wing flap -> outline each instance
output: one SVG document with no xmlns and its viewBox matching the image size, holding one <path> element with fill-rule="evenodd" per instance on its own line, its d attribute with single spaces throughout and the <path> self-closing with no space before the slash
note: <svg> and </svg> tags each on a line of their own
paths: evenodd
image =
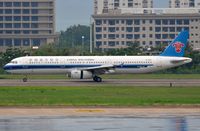
<svg viewBox="0 0 200 131">
<path fill-rule="evenodd" d="M 111 72 L 108 70 L 112 70 L 113 71 L 115 67 L 116 66 L 109 64 L 111 65 L 103 65 L 94 67 L 84 68 L 80 70 L 90 71 L 94 73 L 95 74 L 103 74 Z"/>
</svg>

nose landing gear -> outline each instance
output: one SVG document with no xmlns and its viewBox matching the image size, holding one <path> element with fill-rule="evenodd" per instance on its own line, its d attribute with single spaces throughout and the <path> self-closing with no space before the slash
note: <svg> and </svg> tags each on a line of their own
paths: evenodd
<svg viewBox="0 0 200 131">
<path fill-rule="evenodd" d="M 22 78 L 23 82 L 27 82 L 28 80 L 27 76 L 26 75 L 23 79 Z"/>
</svg>

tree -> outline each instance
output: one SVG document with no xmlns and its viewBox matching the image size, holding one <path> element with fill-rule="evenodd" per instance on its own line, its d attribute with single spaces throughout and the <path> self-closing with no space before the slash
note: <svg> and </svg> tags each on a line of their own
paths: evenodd
<svg viewBox="0 0 200 131">
<path fill-rule="evenodd" d="M 31 55 L 34 56 L 58 56 L 62 54 L 60 53 L 59 52 L 57 48 L 56 48 L 54 44 L 50 44 L 52 45 L 44 45 L 40 47 L 40 48 L 36 50 L 32 50 L 31 53 L 32 51 Z"/>
<path fill-rule="evenodd" d="M 8 48 L 5 53 L 1 53 L 0 57 L 1 61 L 0 64 L 2 68 L 5 64 L 9 63 L 12 59 L 19 57 L 24 56 L 25 52 L 24 54 L 24 51 L 21 50 L 16 48 L 12 49 L 13 48 Z"/>
<path fill-rule="evenodd" d="M 62 48 L 79 48 L 81 46 L 82 42 L 82 36 L 84 36 L 84 38 L 85 50 L 89 50 L 90 33 L 90 28 L 89 26 L 79 25 L 76 25 L 69 27 L 66 31 L 62 31 L 59 38 L 59 47 Z M 89 48 L 86 48 L 87 47 Z"/>
<path fill-rule="evenodd" d="M 115 49 L 110 50 L 106 52 L 106 55 L 113 55 L 117 56 L 122 55 L 138 55 L 142 53 L 142 49 L 139 45 L 139 43 L 136 42 L 128 44 L 131 45 L 127 48 Z"/>
<path fill-rule="evenodd" d="M 38 49 L 37 50 L 33 50 L 31 54 L 33 56 L 80 56 L 81 54 L 81 49 L 80 47 L 72 48 L 60 48 L 53 44 L 51 45 L 46 45 L 42 46 Z"/>
</svg>

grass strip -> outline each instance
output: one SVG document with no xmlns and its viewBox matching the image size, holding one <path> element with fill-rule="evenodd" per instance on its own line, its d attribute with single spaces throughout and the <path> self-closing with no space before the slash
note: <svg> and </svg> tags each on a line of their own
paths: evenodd
<svg viewBox="0 0 200 131">
<path fill-rule="evenodd" d="M 137 106 L 149 106 L 180 105 L 200 105 L 200 87 L 180 87 L 176 88 L 162 87 L 120 87 L 106 86 L 104 87 L 0 87 L 0 106 L 59 106 L 98 106 L 125 107 L 130 106 L 128 107 Z"/>
<path fill-rule="evenodd" d="M 102 78 L 105 79 L 200 79 L 200 74 L 122 74 L 118 75 L 103 75 Z M 29 78 L 32 79 L 69 79 L 64 75 L 30 75 Z M 25 76 L 21 75 L 0 75 L 0 79 L 21 79 Z"/>
</svg>

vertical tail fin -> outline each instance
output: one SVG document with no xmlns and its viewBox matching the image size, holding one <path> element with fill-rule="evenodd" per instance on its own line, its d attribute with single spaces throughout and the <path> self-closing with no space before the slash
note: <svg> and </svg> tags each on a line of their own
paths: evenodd
<svg viewBox="0 0 200 131">
<path fill-rule="evenodd" d="M 185 48 L 187 47 L 189 36 L 189 32 L 186 30 L 179 33 L 179 34 L 169 45 L 160 56 L 166 56 L 179 57 L 183 57 L 185 52 Z"/>
</svg>

